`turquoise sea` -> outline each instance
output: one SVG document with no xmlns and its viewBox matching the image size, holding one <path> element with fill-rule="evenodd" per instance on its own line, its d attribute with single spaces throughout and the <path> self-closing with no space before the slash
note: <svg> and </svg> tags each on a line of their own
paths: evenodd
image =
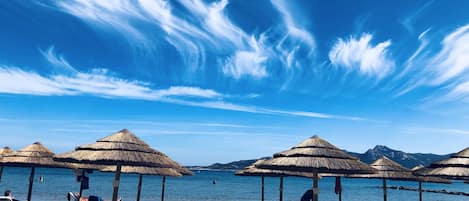
<svg viewBox="0 0 469 201">
<path fill-rule="evenodd" d="M 234 176 L 232 172 L 196 171 L 194 176 L 167 179 L 165 201 L 243 201 L 260 200 L 260 177 L 246 177 Z M 75 182 L 75 177 L 71 170 L 63 169 L 50 169 L 38 168 L 36 172 L 36 181 L 40 174 L 45 178 L 43 183 L 35 182 L 33 190 L 32 200 L 41 201 L 65 201 L 67 191 L 79 191 L 79 183 Z M 381 184 L 381 180 L 361 179 L 342 179 L 343 201 L 382 201 L 382 190 L 376 187 Z M 0 185 L 0 191 L 10 189 L 18 200 L 25 200 L 27 191 L 30 168 L 20 168 L 6 167 Z M 112 184 L 115 174 L 95 172 L 90 175 L 90 190 L 85 190 L 84 195 L 98 195 L 106 199 L 110 199 L 112 195 Z M 312 180 L 303 178 L 289 177 L 284 179 L 284 201 L 299 201 L 302 193 L 312 186 Z M 143 184 L 142 201 L 160 200 L 161 192 L 161 176 L 144 176 Z M 138 175 L 129 174 L 121 176 L 120 195 L 124 201 L 130 201 L 135 200 Z M 320 200 L 325 201 L 339 200 L 334 192 L 334 178 L 322 178 L 320 182 Z M 414 191 L 393 190 L 388 189 L 388 201 L 397 201 L 418 200 L 418 193 Z M 266 178 L 266 187 L 265 192 L 266 200 L 275 201 L 279 200 L 279 178 Z M 469 185 L 461 182 L 450 184 L 424 184 L 424 188 L 429 189 L 469 192 Z M 424 193 L 424 201 L 469 201 L 469 197 L 464 196 L 429 193 Z M 388 185 L 399 186 L 418 187 L 417 182 L 388 181 Z"/>
</svg>

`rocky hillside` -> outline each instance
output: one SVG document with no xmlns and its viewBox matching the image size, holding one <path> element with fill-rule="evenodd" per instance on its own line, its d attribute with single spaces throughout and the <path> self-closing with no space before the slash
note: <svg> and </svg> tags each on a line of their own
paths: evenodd
<svg viewBox="0 0 469 201">
<path fill-rule="evenodd" d="M 366 163 L 371 163 L 376 160 L 382 156 L 385 156 L 407 168 L 411 168 L 421 164 L 425 166 L 429 165 L 433 162 L 441 160 L 449 157 L 449 155 L 426 154 L 420 153 L 408 153 L 401 151 L 392 149 L 388 147 L 382 145 L 378 145 L 373 148 L 368 150 L 364 154 L 349 152 L 348 153 L 358 158 L 362 161 Z"/>
<path fill-rule="evenodd" d="M 405 167 L 410 168 L 414 167 L 420 164 L 427 166 L 431 163 L 437 161 L 444 159 L 449 157 L 451 155 L 441 155 L 426 153 L 408 153 L 401 151 L 392 149 L 388 147 L 382 145 L 378 145 L 373 148 L 368 150 L 364 153 L 360 153 L 348 152 L 350 154 L 358 158 L 362 161 L 366 163 L 371 163 L 382 156 L 385 156 L 398 163 Z M 198 166 L 190 167 L 188 168 L 199 169 L 224 170 L 238 170 L 248 166 L 255 162 L 258 159 L 252 159 L 250 160 L 241 160 L 223 164 L 224 163 L 217 163 L 207 166 Z M 263 159 L 268 158 L 267 156 Z"/>
</svg>

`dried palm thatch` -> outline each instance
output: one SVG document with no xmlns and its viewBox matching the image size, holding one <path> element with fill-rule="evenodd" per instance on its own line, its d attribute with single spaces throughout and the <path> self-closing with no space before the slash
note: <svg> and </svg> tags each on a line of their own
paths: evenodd
<svg viewBox="0 0 469 201">
<path fill-rule="evenodd" d="M 313 136 L 289 150 L 274 154 L 274 157 L 261 163 L 255 165 L 257 168 L 290 171 L 317 173 L 348 174 L 365 174 L 372 173 L 375 171 L 366 164 L 358 160 L 358 159 L 347 154 L 338 148 L 317 136 Z"/>
<path fill-rule="evenodd" d="M 181 167 L 177 163 L 164 154 L 158 151 L 153 149 L 147 144 L 141 140 L 132 133 L 126 129 L 124 129 L 107 137 L 103 138 L 92 144 L 80 146 L 73 151 L 61 154 L 56 156 L 54 160 L 65 162 L 104 165 L 118 165 L 156 167 L 164 167 L 168 168 Z"/>
<path fill-rule="evenodd" d="M 418 178 L 412 174 L 412 171 L 408 169 L 403 167 L 397 163 L 384 156 L 379 159 L 375 161 L 371 164 L 371 167 L 375 169 L 377 172 L 373 174 L 351 175 L 347 176 L 353 178 L 361 178 L 382 179 L 401 180 L 414 181 L 418 181 Z"/>
<path fill-rule="evenodd" d="M 433 163 L 427 168 L 417 171 L 416 174 L 422 176 L 436 176 L 445 178 L 449 179 L 462 180 L 469 180 L 469 147 L 453 155 L 448 159 L 447 159 Z"/>
<path fill-rule="evenodd" d="M 452 183 L 451 180 L 446 179 L 432 176 L 417 176 L 419 182 L 434 183 L 450 184 Z M 416 172 L 421 170 L 425 168 L 424 167 L 423 165 L 419 165 L 411 169 L 412 172 Z"/>
<path fill-rule="evenodd" d="M 331 174 L 365 174 L 374 173 L 374 170 L 366 164 L 361 162 L 356 158 L 349 155 L 333 145 L 317 136 L 310 137 L 296 146 L 289 150 L 274 154 L 272 159 L 266 160 L 255 165 L 256 168 L 294 172 L 308 173 L 313 174 L 314 181 L 313 188 L 313 200 L 317 201 L 319 192 L 318 183 L 320 173 Z"/>
<path fill-rule="evenodd" d="M 157 168 L 151 167 L 131 166 L 123 166 L 121 170 L 122 173 L 132 174 L 151 175 L 168 176 L 175 177 L 179 177 L 183 175 L 178 171 L 178 170 L 170 168 Z M 106 172 L 115 172 L 117 167 L 113 166 L 108 166 L 104 168 L 99 171 Z"/>
<path fill-rule="evenodd" d="M 313 173 L 298 172 L 292 171 L 286 171 L 280 170 L 264 169 L 258 168 L 255 166 L 265 161 L 267 159 L 260 159 L 251 165 L 247 167 L 242 170 L 236 172 L 235 175 L 240 176 L 256 176 L 277 177 L 281 177 L 294 176 L 311 178 L 315 177 Z"/>
<path fill-rule="evenodd" d="M 11 154 L 13 153 L 13 150 L 10 148 L 6 146 L 6 147 L 0 149 L 0 158 L 4 156 L 2 155 Z"/>
<path fill-rule="evenodd" d="M 47 148 L 40 143 L 36 142 L 28 146 L 15 152 L 12 152 L 3 156 L 0 162 L 3 166 L 29 167 L 38 167 L 67 168 L 70 166 L 66 164 L 54 161 L 53 158 L 55 154 Z"/>
<path fill-rule="evenodd" d="M 96 143 L 80 146 L 75 149 L 75 151 L 65 153 L 57 156 L 54 160 L 65 162 L 83 164 L 96 165 L 101 165 L 114 166 L 116 174 L 114 184 L 114 189 L 112 201 L 117 201 L 118 195 L 119 183 L 122 166 L 137 166 L 159 168 L 164 168 L 183 169 L 180 165 L 161 152 L 153 149 L 147 144 L 125 128 L 111 135 L 96 141 Z"/>
</svg>

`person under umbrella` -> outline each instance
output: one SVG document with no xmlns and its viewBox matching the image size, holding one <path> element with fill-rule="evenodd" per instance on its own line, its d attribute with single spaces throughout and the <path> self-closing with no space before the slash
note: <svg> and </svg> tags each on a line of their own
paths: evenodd
<svg viewBox="0 0 469 201">
<path fill-rule="evenodd" d="M 78 147 L 73 151 L 61 154 L 55 157 L 55 160 L 62 162 L 84 164 L 116 166 L 115 177 L 113 184 L 113 192 L 112 201 L 117 201 L 118 199 L 119 184 L 122 166 L 137 166 L 163 168 L 180 168 L 179 164 L 172 160 L 164 154 L 151 148 L 148 144 L 141 140 L 127 129 L 125 129 L 98 140 L 94 144 L 83 145 Z"/>
<path fill-rule="evenodd" d="M 365 174 L 374 173 L 375 170 L 366 164 L 351 156 L 335 146 L 317 136 L 310 137 L 296 146 L 289 150 L 274 154 L 273 158 L 256 165 L 257 168 L 264 169 L 268 169 L 303 172 L 308 173 L 312 173 L 314 178 L 313 187 L 313 201 L 318 201 L 319 188 L 318 186 L 319 174 L 323 173 L 338 174 Z"/>
</svg>

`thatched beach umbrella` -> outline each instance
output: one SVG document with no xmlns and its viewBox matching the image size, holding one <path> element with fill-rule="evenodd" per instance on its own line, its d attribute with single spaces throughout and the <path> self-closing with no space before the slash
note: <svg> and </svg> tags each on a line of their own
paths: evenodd
<svg viewBox="0 0 469 201">
<path fill-rule="evenodd" d="M 58 155 L 55 160 L 64 162 L 75 163 L 94 164 L 101 165 L 116 166 L 115 180 L 113 184 L 113 194 L 112 201 L 117 201 L 120 177 L 122 166 L 138 166 L 149 167 L 172 168 L 179 168 L 179 165 L 164 154 L 151 148 L 148 144 L 141 140 L 132 133 L 126 129 L 123 130 L 96 141 L 96 143 L 80 146 L 73 151 Z"/>
<path fill-rule="evenodd" d="M 4 155 L 13 153 L 13 150 L 8 147 L 3 147 L 5 148 L 1 148 L 0 151 L 0 161 Z M 0 166 L 0 182 L 2 177 L 3 171 L 3 166 Z"/>
<path fill-rule="evenodd" d="M 460 180 L 469 180 L 469 147 L 453 155 L 448 159 L 447 159 L 433 163 L 427 168 L 416 172 L 417 175 L 426 176 L 436 176 L 445 178 L 449 179 Z"/>
<path fill-rule="evenodd" d="M 165 185 L 166 176 L 175 177 L 179 177 L 185 175 L 193 175 L 193 173 L 189 170 L 183 167 L 179 169 L 167 168 L 157 168 L 149 167 L 127 166 L 123 166 L 121 170 L 122 173 L 133 174 L 138 174 L 139 176 L 138 186 L 137 193 L 137 197 L 136 201 L 140 201 L 141 189 L 142 187 L 143 175 L 157 175 L 162 176 L 162 189 L 161 200 L 163 201 L 164 199 Z M 101 171 L 106 172 L 115 172 L 117 168 L 113 166 L 109 166 L 102 169 L 101 170 Z"/>
<path fill-rule="evenodd" d="M 31 201 L 31 196 L 34 179 L 35 169 L 37 167 L 60 168 L 65 168 L 70 167 L 63 163 L 57 162 L 53 160 L 55 154 L 47 148 L 40 143 L 36 142 L 24 148 L 12 153 L 3 156 L 0 163 L 4 166 L 23 167 L 29 167 L 31 168 L 27 198 L 27 201 Z"/>
<path fill-rule="evenodd" d="M 313 189 L 313 200 L 317 201 L 319 190 L 318 186 L 319 174 L 323 173 L 342 174 L 366 174 L 375 172 L 371 167 L 346 153 L 333 145 L 317 136 L 313 136 L 289 150 L 274 154 L 273 158 L 256 165 L 255 167 L 263 169 L 269 169 L 301 172 L 312 173 L 314 178 Z"/>
<path fill-rule="evenodd" d="M 260 176 L 261 178 L 261 201 L 264 201 L 264 189 L 265 183 L 264 181 L 265 177 L 278 177 L 280 178 L 279 195 L 279 200 L 282 201 L 283 199 L 283 177 L 292 176 L 305 177 L 310 178 L 314 178 L 314 174 L 312 173 L 301 172 L 287 171 L 278 170 L 266 169 L 257 168 L 256 165 L 262 163 L 267 159 L 260 159 L 251 165 L 235 173 L 235 175 L 240 176 Z"/>
<path fill-rule="evenodd" d="M 377 172 L 373 174 L 351 175 L 348 177 L 355 178 L 359 178 L 378 179 L 382 179 L 383 183 L 383 195 L 384 201 L 388 200 L 387 199 L 387 189 L 386 180 L 393 180 L 414 181 L 418 181 L 418 178 L 412 174 L 412 171 L 404 167 L 384 156 L 381 157 L 381 158 L 373 162 L 370 166 L 377 170 Z"/>
<path fill-rule="evenodd" d="M 452 182 L 449 180 L 445 179 L 436 177 L 426 176 L 417 176 L 417 180 L 419 184 L 419 191 L 418 189 L 419 195 L 419 200 L 422 201 L 423 199 L 422 192 L 422 184 L 423 182 L 432 183 L 438 183 L 449 184 Z M 423 165 L 419 165 L 411 169 L 412 172 L 416 172 L 421 170 L 425 167 Z"/>
</svg>

